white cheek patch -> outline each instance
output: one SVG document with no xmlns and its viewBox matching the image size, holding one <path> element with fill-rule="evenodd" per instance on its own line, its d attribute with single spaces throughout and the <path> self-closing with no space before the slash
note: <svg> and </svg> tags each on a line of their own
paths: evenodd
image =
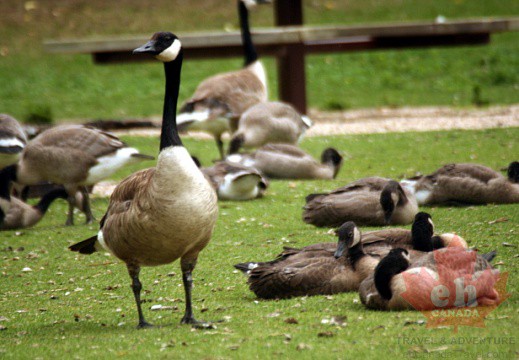
<svg viewBox="0 0 519 360">
<path fill-rule="evenodd" d="M 179 40 L 175 39 L 173 43 L 166 49 L 156 56 L 157 59 L 163 62 L 169 62 L 175 60 L 179 53 L 181 48 L 181 44 Z"/>
<path fill-rule="evenodd" d="M 25 144 L 23 142 L 16 138 L 3 138 L 5 139 L 0 139 L 0 147 L 13 147 L 17 146 L 23 148 L 24 148 Z"/>
<path fill-rule="evenodd" d="M 359 243 L 361 239 L 361 235 L 359 230 L 355 226 L 354 231 L 353 245 L 355 245 Z"/>
</svg>

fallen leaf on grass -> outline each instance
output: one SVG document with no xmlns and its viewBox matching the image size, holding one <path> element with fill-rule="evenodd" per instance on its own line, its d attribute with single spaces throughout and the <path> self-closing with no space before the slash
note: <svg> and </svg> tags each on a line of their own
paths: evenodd
<svg viewBox="0 0 519 360">
<path fill-rule="evenodd" d="M 385 329 L 385 326 L 384 325 L 380 325 L 378 326 L 377 326 L 370 330 L 371 333 L 372 331 L 372 334 L 375 330 L 384 329 Z"/>
<path fill-rule="evenodd" d="M 493 224 L 505 222 L 509 221 L 509 219 L 504 217 L 500 218 L 499 218 L 495 220 L 489 221 L 488 224 Z"/>
<path fill-rule="evenodd" d="M 296 348 L 296 350 L 300 351 L 304 350 L 308 350 L 312 349 L 312 346 L 304 343 L 299 343 Z"/>
<path fill-rule="evenodd" d="M 517 247 L 517 245 L 505 242 L 504 243 L 503 241 L 502 246 L 509 247 Z"/>
<path fill-rule="evenodd" d="M 324 332 L 319 332 L 317 336 L 320 337 L 332 337 L 336 335 L 330 331 L 326 331 Z"/>
<path fill-rule="evenodd" d="M 293 318 L 288 318 L 284 320 L 285 323 L 290 324 L 298 324 L 298 323 L 297 319 Z"/>
</svg>

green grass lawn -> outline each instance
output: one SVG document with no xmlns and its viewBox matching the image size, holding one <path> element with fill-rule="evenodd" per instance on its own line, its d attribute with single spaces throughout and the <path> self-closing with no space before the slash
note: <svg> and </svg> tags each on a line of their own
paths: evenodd
<svg viewBox="0 0 519 360">
<path fill-rule="evenodd" d="M 47 114 L 55 120 L 143 117 L 156 114 L 161 110 L 163 85 L 162 67 L 155 63 L 100 66 L 93 64 L 89 55 L 46 54 L 42 48 L 42 40 L 52 38 L 70 38 L 128 34 L 151 34 L 158 30 L 190 31 L 236 29 L 238 24 L 234 1 L 203 0 L 176 2 L 161 0 L 150 3 L 133 0 L 124 0 L 116 3 L 76 0 L 64 2 L 56 0 L 25 2 L 7 0 L 0 3 L 0 111 L 11 114 L 21 120 L 27 120 L 31 114 Z M 458 47 L 395 51 L 372 51 L 311 56 L 307 58 L 307 93 L 309 106 L 322 109 L 344 109 L 366 107 L 414 105 L 433 105 L 472 106 L 476 104 L 511 104 L 519 102 L 519 32 L 494 35 L 489 46 Z M 519 2 L 511 0 L 429 0 L 425 1 L 395 0 L 308 1 L 304 0 L 305 24 L 352 24 L 422 20 L 431 20 L 440 14 L 450 19 L 482 17 L 519 16 Z M 186 61 L 183 69 L 180 101 L 187 99 L 201 80 L 216 73 L 241 68 L 242 59 Z M 273 26 L 273 9 L 269 5 L 260 7 L 250 16 L 253 27 Z M 265 58 L 271 99 L 277 99 L 276 64 L 274 58 Z"/>
<path fill-rule="evenodd" d="M 327 191 L 361 177 L 376 175 L 398 178 L 431 171 L 447 162 L 477 162 L 498 169 L 519 157 L 519 128 L 490 130 L 363 135 L 306 138 L 301 146 L 316 157 L 326 146 L 334 146 L 343 152 L 345 163 L 337 179 L 330 181 L 273 181 L 264 199 L 246 202 L 221 202 L 219 219 L 211 244 L 201 253 L 195 273 L 194 304 L 197 318 L 208 320 L 225 320 L 214 330 L 195 330 L 179 324 L 183 311 L 183 293 L 179 264 L 143 269 L 141 276 L 144 288 L 144 310 L 148 320 L 161 327 L 138 331 L 135 306 L 126 269 L 114 258 L 102 253 L 86 256 L 67 251 L 69 245 L 92 235 L 97 231 L 97 225 L 83 225 L 84 216 L 75 216 L 79 226 L 65 227 L 66 202 L 55 203 L 41 223 L 32 229 L 2 232 L 0 236 L 2 291 L 0 299 L 0 357 L 4 359 L 99 358 L 158 358 L 215 359 L 273 358 L 324 359 L 405 357 L 424 358 L 517 358 L 519 349 L 517 335 L 518 310 L 517 239 L 519 228 L 519 205 L 423 208 L 432 214 L 438 232 L 456 232 L 468 240 L 469 245 L 484 251 L 497 250 L 496 267 L 509 274 L 508 290 L 513 296 L 487 317 L 484 329 L 461 327 L 456 335 L 451 328 L 428 329 L 422 322 L 424 316 L 417 312 L 381 312 L 364 310 L 355 293 L 274 301 L 259 301 L 247 288 L 245 277 L 231 266 L 237 262 L 272 259 L 285 246 L 299 246 L 335 240 L 327 231 L 302 223 L 301 210 L 306 195 L 315 191 Z M 217 156 L 213 141 L 187 139 L 185 143 L 191 153 L 198 156 L 206 166 Z M 158 139 L 126 137 L 127 142 L 150 154 L 156 153 Z M 93 198 L 93 211 L 99 220 L 106 209 L 108 198 Z M 322 323 L 334 316 L 346 317 L 343 326 Z M 169 306 L 169 310 L 149 311 L 154 304 Z M 117 174 L 121 178 L 132 172 L 135 168 Z M 21 271 L 28 266 L 32 271 Z"/>
</svg>

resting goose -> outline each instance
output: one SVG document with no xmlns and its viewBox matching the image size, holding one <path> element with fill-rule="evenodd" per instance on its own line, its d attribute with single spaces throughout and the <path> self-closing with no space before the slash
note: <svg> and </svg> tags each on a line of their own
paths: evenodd
<svg viewBox="0 0 519 360">
<path fill-rule="evenodd" d="M 263 102 L 252 106 L 242 114 L 239 120 L 237 129 L 232 136 L 229 148 L 229 154 L 237 153 L 242 147 L 247 148 L 254 148 L 259 147 L 268 143 L 286 143 L 295 145 L 300 142 L 305 132 L 312 124 L 311 120 L 305 116 L 301 116 L 291 105 L 280 102 Z"/>
<path fill-rule="evenodd" d="M 495 171 L 483 165 L 467 163 L 458 163 L 445 165 L 430 175 L 405 180 L 401 183 L 410 189 L 415 194 L 417 201 L 421 205 L 446 204 L 450 203 L 473 204 L 502 203 L 519 203 L 519 161 L 511 162 L 508 168 L 508 178 Z"/>
<path fill-rule="evenodd" d="M 453 304 L 445 304 L 445 307 L 439 307 L 431 301 L 434 290 L 439 284 L 449 288 L 455 284 L 452 280 L 472 275 L 472 279 L 478 279 L 477 293 L 474 301 L 479 305 L 497 305 L 499 301 L 499 295 L 493 286 L 497 280 L 497 272 L 493 270 L 489 262 L 495 256 L 495 252 L 479 255 L 472 251 L 457 247 L 450 247 L 425 254 L 413 260 L 409 258 L 409 254 L 407 250 L 400 248 L 392 249 L 387 256 L 380 261 L 373 274 L 364 279 L 359 288 L 360 301 L 368 308 L 382 310 L 434 310 L 453 307 Z M 413 298 L 410 304 L 406 299 L 405 291 L 410 291 L 407 295 Z"/>
<path fill-rule="evenodd" d="M 27 137 L 23 129 L 16 119 L 6 114 L 0 114 L 0 169 L 12 164 L 16 163 L 27 142 Z"/>
<path fill-rule="evenodd" d="M 434 226 L 430 215 L 426 213 L 420 212 L 415 217 L 411 230 L 405 229 L 387 229 L 363 232 L 361 240 L 364 251 L 371 256 L 381 258 L 387 255 L 392 248 L 401 247 L 410 251 L 413 258 L 427 252 L 440 248 L 452 246 L 458 246 L 463 248 L 467 248 L 467 244 L 465 240 L 454 234 L 449 234 L 433 235 L 434 231 Z M 313 244 L 302 248 L 296 248 L 284 247 L 284 251 L 278 256 L 278 259 L 290 256 L 297 256 L 303 258 L 307 257 L 328 256 L 332 256 L 335 252 L 337 248 L 337 243 L 331 242 Z"/>
<path fill-rule="evenodd" d="M 369 225 L 408 224 L 412 222 L 419 208 L 412 193 L 402 188 L 398 182 L 389 179 L 378 177 L 368 177 L 353 182 L 329 193 L 321 194 L 311 194 L 306 197 L 306 204 L 303 208 L 303 221 L 320 227 L 336 227 L 346 221 L 353 221 L 358 224 Z"/>
<path fill-rule="evenodd" d="M 323 151 L 321 157 L 321 163 L 319 163 L 311 156 L 298 147 L 288 144 L 268 144 L 249 154 L 235 154 L 229 155 L 226 159 L 229 161 L 255 167 L 259 170 L 266 176 L 270 178 L 287 179 L 331 179 L 335 178 L 342 164 L 342 156 L 334 148 L 328 148 Z"/>
<path fill-rule="evenodd" d="M 75 205 L 84 209 L 87 224 L 95 220 L 90 208 L 89 195 L 86 187 L 94 184 L 110 176 L 126 165 L 146 160 L 155 159 L 151 156 L 140 154 L 138 150 L 128 146 L 112 134 L 93 128 L 80 125 L 60 125 L 42 132 L 27 144 L 17 164 L 13 166 L 11 180 L 23 185 L 36 185 L 45 181 L 63 185 L 68 194 L 69 210 L 66 225 L 73 225 L 73 210 Z M 76 192 L 81 191 L 83 198 L 83 204 L 76 204 Z"/>
<path fill-rule="evenodd" d="M 208 179 L 217 193 L 219 199 L 224 200 L 249 200 L 261 197 L 263 196 L 269 184 L 267 179 L 255 168 L 225 161 L 220 161 L 210 167 L 204 167 L 200 169 Z"/>
<path fill-rule="evenodd" d="M 245 62 L 244 68 L 240 70 L 216 75 L 208 78 L 201 82 L 190 99 L 181 107 L 177 121 L 179 130 L 195 130 L 208 132 L 214 136 L 222 160 L 224 156 L 224 152 L 222 139 L 222 134 L 227 131 L 236 129 L 236 123 L 243 112 L 256 103 L 267 100 L 266 74 L 262 63 L 258 60 L 258 56 L 250 33 L 248 15 L 248 9 L 258 4 L 269 2 L 265 0 L 238 0 L 238 9 Z"/>
<path fill-rule="evenodd" d="M 146 322 L 142 312 L 140 296 L 142 287 L 139 277 L 141 266 L 154 266 L 168 264 L 180 258 L 183 283 L 185 292 L 185 313 L 180 323 L 187 324 L 198 324 L 192 313 L 192 273 L 195 267 L 199 253 L 205 248 L 211 238 L 218 214 L 217 198 L 216 194 L 183 145 L 177 130 L 175 114 L 179 90 L 183 52 L 180 40 L 171 32 L 159 32 L 154 34 L 149 42 L 133 51 L 136 53 L 146 53 L 151 54 L 164 63 L 166 84 L 163 116 L 160 143 L 160 151 L 156 167 L 136 172 L 122 181 L 113 192 L 107 211 L 102 220 L 99 234 L 69 247 L 73 251 L 89 254 L 101 249 L 105 249 L 126 263 L 131 281 L 139 318 L 138 328 L 151 326 Z"/>
<path fill-rule="evenodd" d="M 338 241 L 335 251 L 331 255 L 326 252 L 322 253 L 298 253 L 280 257 L 273 261 L 261 263 L 249 263 L 235 264 L 236 268 L 247 274 L 250 289 L 260 298 L 269 299 L 289 298 L 298 296 L 321 295 L 353 291 L 357 290 L 361 281 L 373 271 L 379 259 L 363 253 L 360 232 L 353 222 L 345 222 L 338 231 Z"/>
<path fill-rule="evenodd" d="M 63 189 L 55 189 L 44 195 L 37 204 L 32 206 L 15 197 L 10 197 L 10 206 L 4 217 L 3 222 L 1 220 L 1 213 L 0 216 L 0 230 L 9 230 L 25 228 L 33 226 L 40 221 L 54 200 L 59 198 L 64 199 L 68 198 L 67 192 Z"/>
</svg>

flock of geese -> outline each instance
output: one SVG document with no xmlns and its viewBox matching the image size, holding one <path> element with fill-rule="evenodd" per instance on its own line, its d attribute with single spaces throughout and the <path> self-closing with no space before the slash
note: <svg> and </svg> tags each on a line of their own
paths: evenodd
<svg viewBox="0 0 519 360">
<path fill-rule="evenodd" d="M 181 323 L 204 326 L 204 322 L 195 319 L 192 307 L 192 276 L 199 254 L 210 241 L 218 215 L 218 199 L 248 200 L 263 196 L 271 179 L 334 179 L 340 169 L 343 159 L 337 149 L 325 148 L 319 162 L 296 146 L 312 122 L 286 104 L 267 101 L 266 74 L 253 46 L 248 24 L 248 6 L 265 1 L 237 0 L 245 54 L 245 67 L 238 71 L 214 76 L 202 82 L 188 101 L 177 111 L 183 53 L 181 41 L 171 32 L 159 32 L 133 53 L 152 55 L 163 63 L 165 72 L 165 90 L 159 154 L 155 167 L 135 172 L 119 183 L 112 194 L 98 232 L 91 237 L 71 246 L 70 250 L 84 254 L 107 251 L 124 262 L 127 267 L 138 312 L 138 328 L 152 326 L 145 320 L 140 299 L 142 287 L 139 277 L 141 267 L 168 264 L 180 258 L 185 297 L 185 311 Z M 234 266 L 246 274 L 251 291 L 261 298 L 268 299 L 357 291 L 367 308 L 390 310 L 411 308 L 401 296 L 410 280 L 422 296 L 432 289 L 422 274 L 439 275 L 434 255 L 438 252 L 453 255 L 441 265 L 455 273 L 457 266 L 448 266 L 466 252 L 476 259 L 472 275 L 490 274 L 486 290 L 478 294 L 478 304 L 496 304 L 500 298 L 493 285 L 497 276 L 490 263 L 496 252 L 481 255 L 468 248 L 465 240 L 454 234 L 435 234 L 431 215 L 419 211 L 418 205 L 457 203 L 519 203 L 519 162 L 509 164 L 508 178 L 489 168 L 474 164 L 449 164 L 431 174 L 398 182 L 391 179 L 376 177 L 360 179 L 328 193 L 307 195 L 303 213 L 303 221 L 316 226 L 337 228 L 338 242 L 314 244 L 300 249 L 286 248 L 273 261 L 240 263 Z M 111 134 L 82 125 L 61 125 L 44 131 L 29 142 L 19 124 L 9 115 L 0 115 L 0 227 L 4 229 L 32 226 L 41 218 L 53 200 L 60 198 L 68 200 L 69 208 L 66 224 L 72 226 L 74 206 L 82 209 L 89 223 L 94 220 L 90 207 L 87 187 L 111 175 L 125 164 L 153 158 L 127 145 Z M 209 132 L 214 136 L 222 159 L 210 167 L 201 167 L 200 162 L 186 150 L 179 135 L 180 129 L 195 129 Z M 31 206 L 12 195 L 12 185 L 31 186 L 43 181 L 63 186 L 43 196 L 37 205 Z M 411 230 L 393 228 L 361 233 L 357 225 L 401 225 L 413 223 Z M 226 130 L 232 133 L 227 157 L 223 146 L 222 135 Z M 241 148 L 257 148 L 253 153 L 240 153 Z"/>
</svg>

